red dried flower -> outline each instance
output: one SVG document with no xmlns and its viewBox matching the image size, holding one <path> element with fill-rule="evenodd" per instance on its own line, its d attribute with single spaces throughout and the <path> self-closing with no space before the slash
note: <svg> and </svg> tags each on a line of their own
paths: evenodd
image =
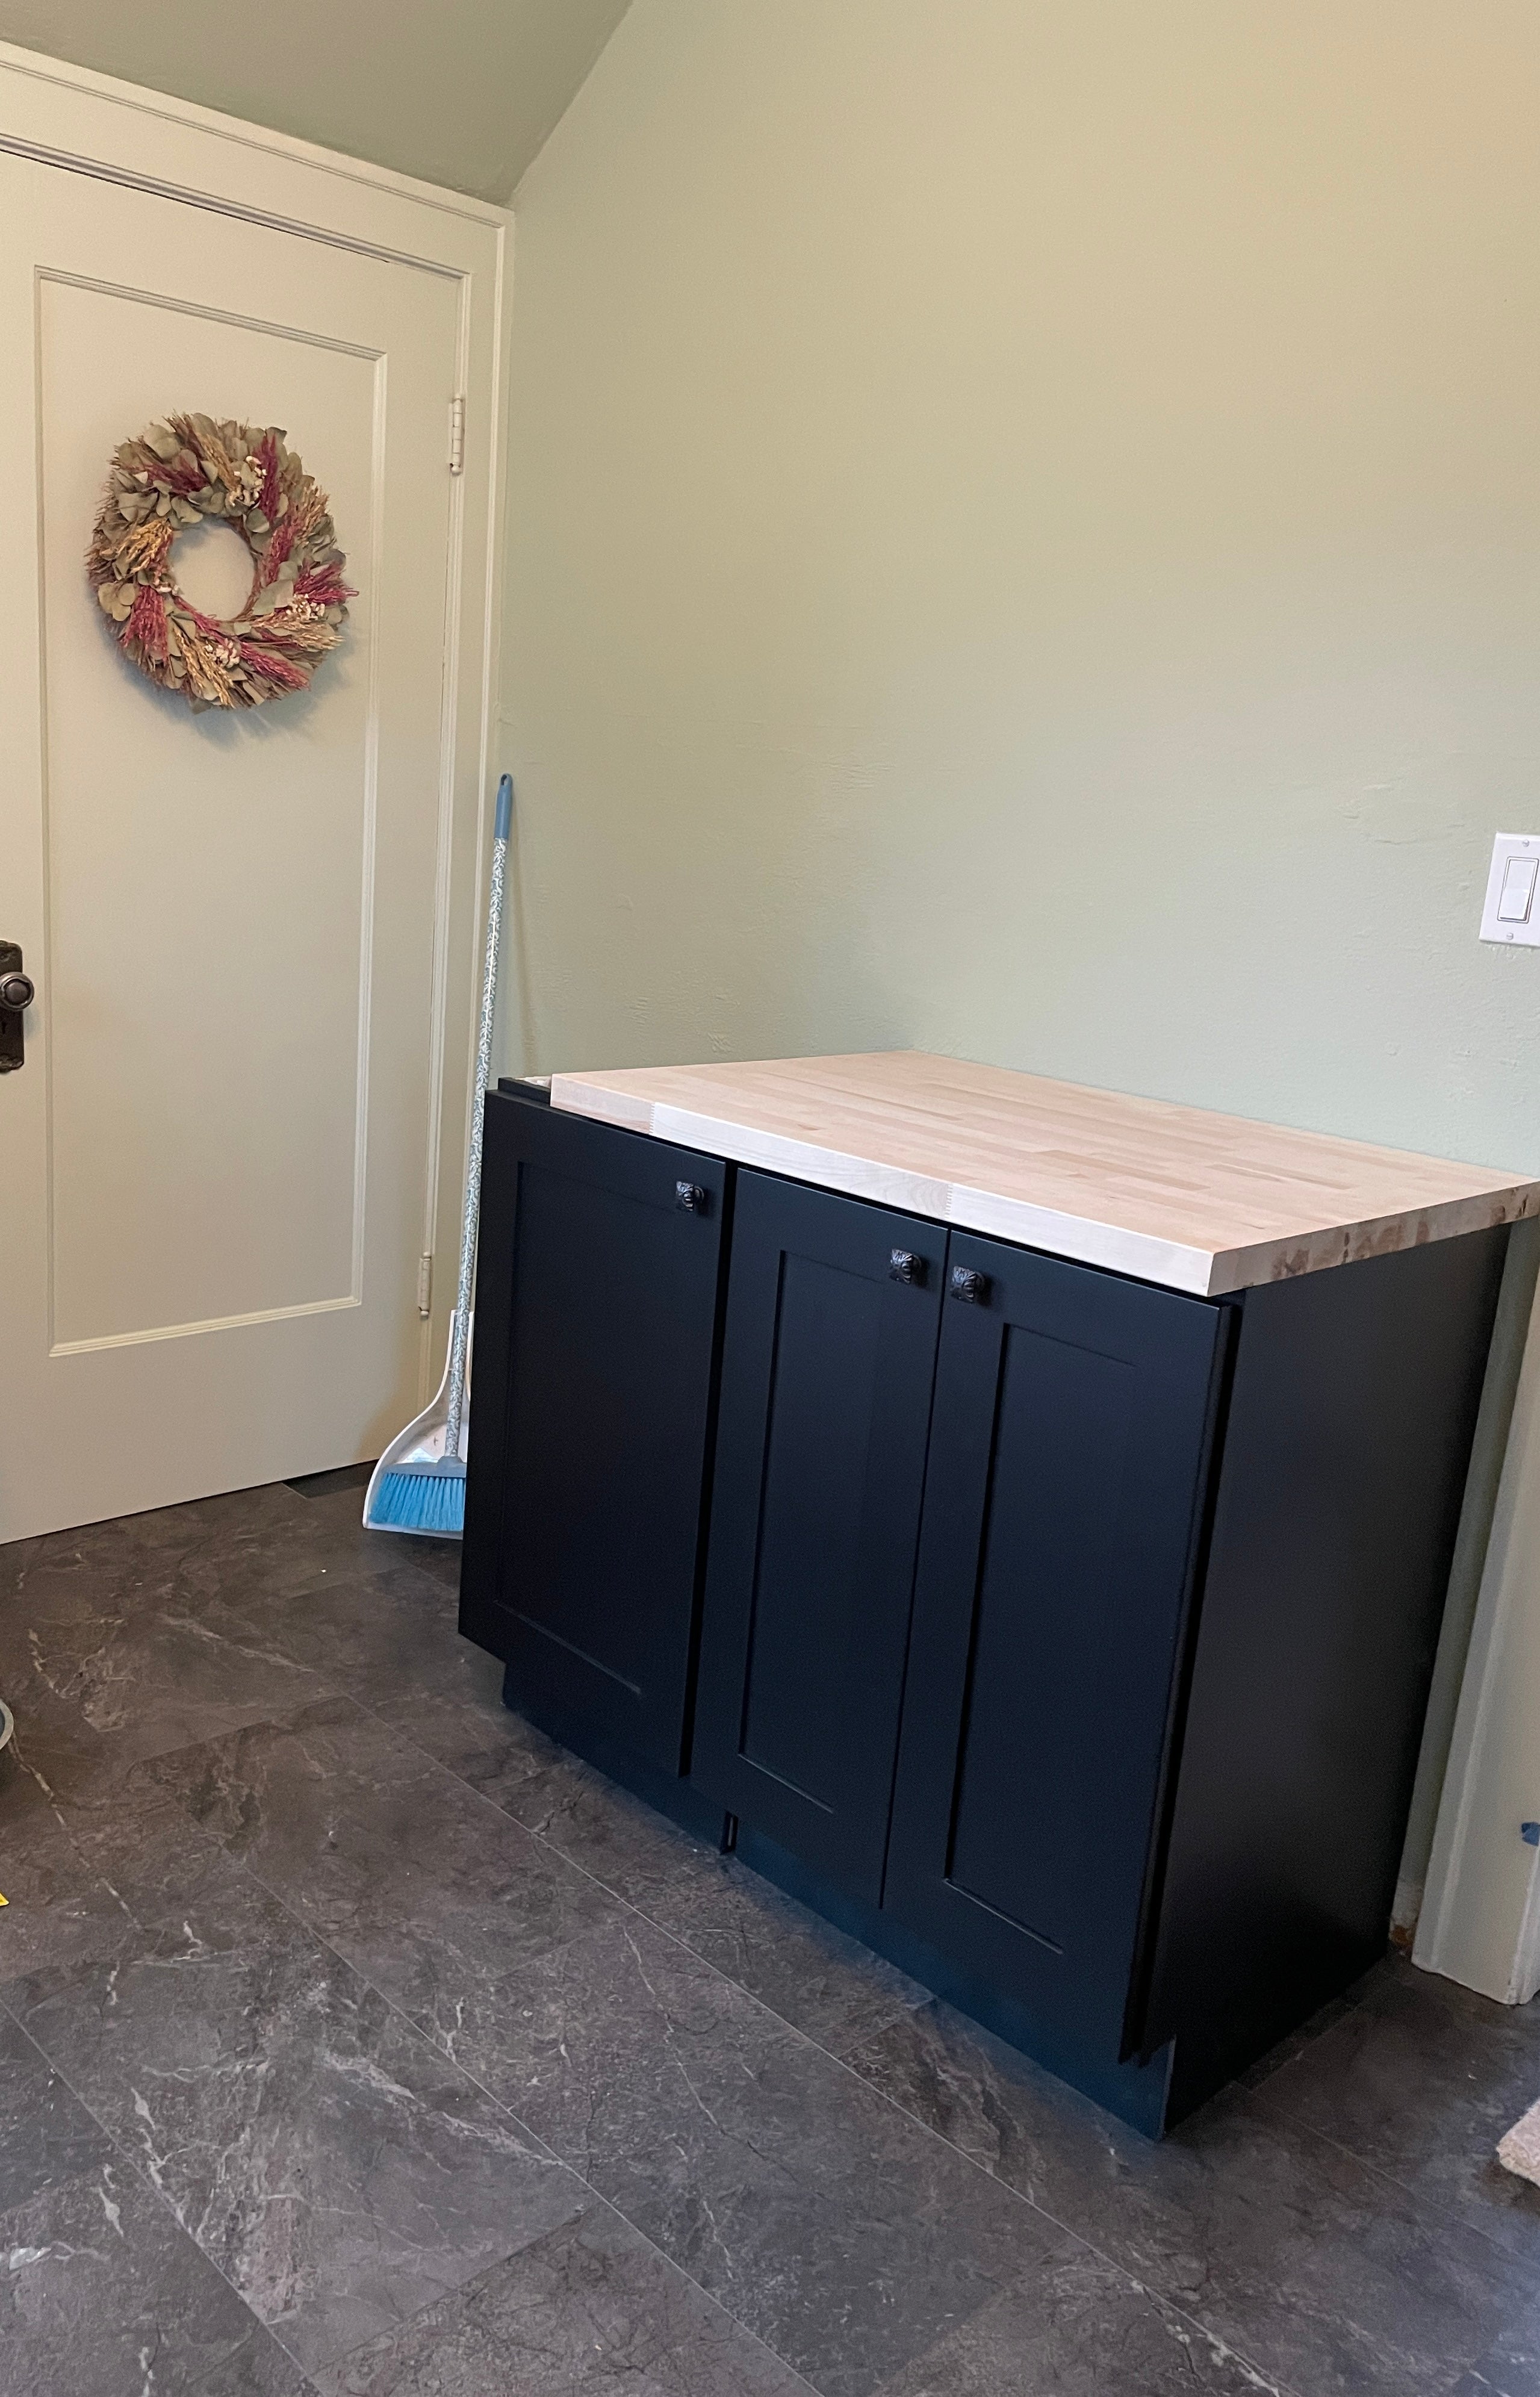
<svg viewBox="0 0 1540 2397">
<path fill-rule="evenodd" d="M 140 648 L 147 660 L 163 665 L 167 656 L 167 623 L 164 601 L 160 590 L 147 584 L 140 589 L 119 636 L 120 644 L 126 648 L 133 644 Z"/>
<path fill-rule="evenodd" d="M 310 679 L 309 674 L 273 650 L 263 649 L 243 639 L 240 645 L 242 662 L 248 669 L 284 690 L 293 690 L 306 688 Z"/>
</svg>

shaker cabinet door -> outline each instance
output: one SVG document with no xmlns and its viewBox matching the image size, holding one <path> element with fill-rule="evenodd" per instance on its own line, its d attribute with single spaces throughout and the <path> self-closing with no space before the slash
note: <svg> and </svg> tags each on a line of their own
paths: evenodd
<svg viewBox="0 0 1540 2397">
<path fill-rule="evenodd" d="M 1220 1306 L 956 1232 L 951 1242 L 885 1904 L 893 1917 L 973 1975 L 1107 2056 L 1121 2053 L 1188 1594 L 1204 1508 L 1208 1452 L 1228 1311 Z"/>
<path fill-rule="evenodd" d="M 594 1735 L 676 1775 L 683 1771 L 691 1658 L 703 1539 L 703 1509 L 723 1223 L 730 1171 L 719 1160 L 500 1092 L 488 1099 L 460 1627 L 508 1664 L 507 1692 L 580 1747 Z"/>
<path fill-rule="evenodd" d="M 945 1243 L 941 1227 L 803 1185 L 746 1171 L 739 1173 L 724 1347 L 709 1559 L 691 1777 L 707 1794 L 845 1892 L 876 1904 L 881 1884 L 906 1649 Z"/>
</svg>

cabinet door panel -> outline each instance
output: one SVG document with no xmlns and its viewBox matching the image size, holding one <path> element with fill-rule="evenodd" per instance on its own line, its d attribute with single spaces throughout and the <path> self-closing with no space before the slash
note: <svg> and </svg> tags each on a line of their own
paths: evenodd
<svg viewBox="0 0 1540 2397">
<path fill-rule="evenodd" d="M 986 1276 L 984 1302 L 944 1306 L 905 1706 L 885 1906 L 922 1936 L 1039 2013 L 1119 2054 L 1205 1481 L 1209 1431 L 1226 1310 L 971 1237 L 953 1235 L 950 1262 Z"/>
<path fill-rule="evenodd" d="M 682 1770 L 698 1582 L 723 1215 L 730 1169 L 718 1160 L 500 1093 L 488 1103 L 461 1624 L 466 1634 L 507 1661 L 510 1694 L 677 1774 Z M 703 1208 L 680 1207 L 680 1182 L 706 1194 Z"/>
<path fill-rule="evenodd" d="M 880 1888 L 911 1599 L 945 1238 L 939 1227 L 824 1192 L 745 1172 L 738 1176 L 692 1778 L 713 1797 L 848 1891 L 875 1901 Z M 923 1280 L 893 1279 L 895 1251 L 921 1259 Z"/>
</svg>

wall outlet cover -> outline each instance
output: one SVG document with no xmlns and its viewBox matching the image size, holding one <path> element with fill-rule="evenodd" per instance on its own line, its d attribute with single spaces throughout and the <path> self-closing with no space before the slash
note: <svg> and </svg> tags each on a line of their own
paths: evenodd
<svg viewBox="0 0 1540 2397">
<path fill-rule="evenodd" d="M 1540 835 L 1523 836 L 1500 833 L 1495 836 L 1480 932 L 1482 941 L 1540 947 Z"/>
</svg>

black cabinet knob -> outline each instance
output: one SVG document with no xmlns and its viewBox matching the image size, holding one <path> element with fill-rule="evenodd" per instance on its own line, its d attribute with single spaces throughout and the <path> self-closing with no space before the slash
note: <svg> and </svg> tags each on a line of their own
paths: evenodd
<svg viewBox="0 0 1540 2397">
<path fill-rule="evenodd" d="M 704 1187 L 690 1181 L 680 1180 L 676 1183 L 676 1206 L 680 1211 L 703 1216 L 709 1212 L 710 1195 Z"/>
<path fill-rule="evenodd" d="M 889 1266 L 890 1278 L 902 1284 L 913 1287 L 924 1286 L 928 1269 L 926 1259 L 913 1252 L 896 1248 L 891 1252 Z"/>
<path fill-rule="evenodd" d="M 12 971 L 0 978 L 0 1008 L 20 1011 L 31 1006 L 35 996 L 35 987 L 31 977 L 22 971 Z"/>
<path fill-rule="evenodd" d="M 980 1271 L 960 1265 L 953 1266 L 950 1277 L 950 1292 L 953 1297 L 967 1303 L 983 1304 L 987 1302 L 990 1285 L 988 1278 Z"/>
</svg>

